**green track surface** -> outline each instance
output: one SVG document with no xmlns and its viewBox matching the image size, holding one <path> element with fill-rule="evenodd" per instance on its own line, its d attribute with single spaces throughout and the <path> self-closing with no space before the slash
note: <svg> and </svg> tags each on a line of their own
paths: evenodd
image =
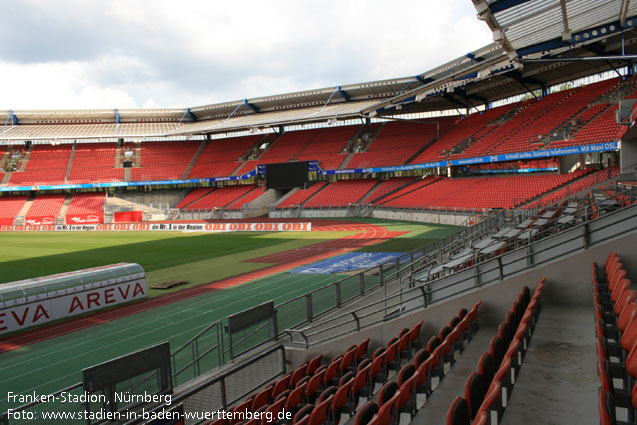
<svg viewBox="0 0 637 425">
<path fill-rule="evenodd" d="M 272 299 L 277 303 L 290 299 L 327 284 L 340 276 L 328 275 L 313 275 L 281 274 L 237 286 L 212 292 L 125 318 L 120 319 L 32 345 L 0 355 L 0 387 L 3 391 L 0 395 L 0 412 L 13 406 L 7 402 L 7 391 L 18 393 L 34 391 L 38 394 L 48 394 L 81 381 L 81 369 L 167 339 L 173 349 L 180 346 L 209 324 L 250 306 Z"/>
</svg>

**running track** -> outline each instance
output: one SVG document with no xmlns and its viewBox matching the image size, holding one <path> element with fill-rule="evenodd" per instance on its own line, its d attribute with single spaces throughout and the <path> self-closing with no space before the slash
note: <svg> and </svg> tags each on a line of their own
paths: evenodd
<svg viewBox="0 0 637 425">
<path fill-rule="evenodd" d="M 26 332 L 0 340 L 0 354 L 33 344 L 51 339 L 106 322 L 129 316 L 200 295 L 212 291 L 237 285 L 276 274 L 332 256 L 345 253 L 395 237 L 407 232 L 390 232 L 384 227 L 372 224 L 345 222 L 329 220 L 312 220 L 312 231 L 355 231 L 359 233 L 345 237 L 250 260 L 251 262 L 274 263 L 274 265 L 240 275 L 134 303 L 103 312 L 99 312 L 74 320 L 67 321 Z"/>
</svg>

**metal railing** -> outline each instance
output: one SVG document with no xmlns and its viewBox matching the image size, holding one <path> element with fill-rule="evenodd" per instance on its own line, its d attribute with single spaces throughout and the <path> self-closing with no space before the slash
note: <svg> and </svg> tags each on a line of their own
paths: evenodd
<svg viewBox="0 0 637 425">
<path fill-rule="evenodd" d="M 205 421 L 205 413 L 220 410 L 225 410 L 250 394 L 266 383 L 277 377 L 283 376 L 286 372 L 285 348 L 281 345 L 276 345 L 252 357 L 244 362 L 213 378 L 199 384 L 172 398 L 171 405 L 177 405 L 183 403 L 185 413 L 189 414 L 185 419 L 186 425 L 195 425 Z M 147 411 L 150 415 L 160 412 L 168 406 L 163 404 Z M 139 416 L 125 423 L 125 425 L 132 425 L 144 422 L 144 418 Z"/>
<path fill-rule="evenodd" d="M 386 321 L 388 316 L 394 318 L 417 309 L 425 308 L 434 303 L 439 303 L 470 290 L 500 281 L 533 267 L 545 264 L 604 242 L 612 238 L 637 230 L 637 206 L 633 195 L 631 206 L 608 213 L 594 220 L 589 219 L 592 214 L 591 206 L 584 207 L 583 221 L 563 232 L 555 233 L 555 228 L 550 226 L 545 229 L 540 239 L 527 245 L 521 246 L 484 262 L 465 268 L 454 274 L 440 279 L 419 284 L 413 281 L 410 288 L 391 295 L 384 299 L 369 303 L 364 306 L 313 324 L 300 328 L 289 328 L 285 330 L 293 345 L 300 345 L 308 348 Z"/>
</svg>

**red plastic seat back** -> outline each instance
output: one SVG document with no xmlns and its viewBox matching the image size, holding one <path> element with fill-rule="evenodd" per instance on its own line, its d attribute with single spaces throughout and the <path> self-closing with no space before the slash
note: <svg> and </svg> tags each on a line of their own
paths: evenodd
<svg viewBox="0 0 637 425">
<path fill-rule="evenodd" d="M 355 419 L 355 425 L 366 425 L 370 423 L 372 419 L 378 412 L 378 405 L 372 401 L 368 401 L 357 413 Z"/>
<path fill-rule="evenodd" d="M 618 318 L 617 323 L 617 328 L 622 332 L 624 332 L 629 323 L 637 316 L 637 303 L 633 302 L 628 302 L 621 312 Z"/>
<path fill-rule="evenodd" d="M 447 414 L 446 425 L 470 425 L 470 417 L 468 405 L 465 399 L 461 397 L 457 396 L 453 401 L 448 410 Z"/>
<path fill-rule="evenodd" d="M 363 358 L 366 356 L 370 340 L 370 338 L 367 338 L 367 339 L 361 342 L 357 347 L 356 351 L 356 355 L 355 357 L 357 362 L 358 362 Z"/>
</svg>

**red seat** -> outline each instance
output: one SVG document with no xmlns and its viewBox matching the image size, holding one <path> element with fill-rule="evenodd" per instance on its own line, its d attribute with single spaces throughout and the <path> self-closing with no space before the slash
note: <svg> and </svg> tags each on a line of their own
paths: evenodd
<svg viewBox="0 0 637 425">
<path fill-rule="evenodd" d="M 305 388 L 307 384 L 303 384 L 290 391 L 290 393 L 286 400 L 285 406 L 285 410 L 294 413 L 303 401 L 303 396 L 305 392 Z"/>
<path fill-rule="evenodd" d="M 306 402 L 312 404 L 314 403 L 317 393 L 321 388 L 323 384 L 323 378 L 327 370 L 323 369 L 310 378 L 306 386 L 304 397 Z"/>
<path fill-rule="evenodd" d="M 612 393 L 600 387 L 598 394 L 598 404 L 600 419 L 600 425 L 615 425 L 616 423 L 614 404 Z"/>
<path fill-rule="evenodd" d="M 470 417 L 468 405 L 465 399 L 461 397 L 457 396 L 453 401 L 448 410 L 447 414 L 446 425 L 470 425 Z"/>
<path fill-rule="evenodd" d="M 368 401 L 357 413 L 355 419 L 355 425 L 366 425 L 370 423 L 374 417 L 378 412 L 378 405 L 372 401 Z"/>
<path fill-rule="evenodd" d="M 297 384 L 306 374 L 308 363 L 304 363 L 298 367 L 292 374 L 289 385 L 290 385 L 290 388 L 294 388 Z"/>
<path fill-rule="evenodd" d="M 311 375 L 313 375 L 316 371 L 320 365 L 323 357 L 322 353 L 310 360 L 307 367 L 306 374 Z"/>
<path fill-rule="evenodd" d="M 355 359 L 357 364 L 366 356 L 370 340 L 370 338 L 367 338 L 367 339 L 363 341 L 357 346 Z"/>
<path fill-rule="evenodd" d="M 474 419 L 484 399 L 486 389 L 483 377 L 476 372 L 472 372 L 466 380 L 464 392 L 465 399 L 468 405 L 469 414 L 471 419 Z"/>
<path fill-rule="evenodd" d="M 309 419 L 308 425 L 321 425 L 325 423 L 328 417 L 328 410 L 333 400 L 334 396 L 330 396 L 327 400 L 324 401 L 319 404 L 313 409 Z"/>
<path fill-rule="evenodd" d="M 271 396 L 272 400 L 276 400 L 280 394 L 284 392 L 285 390 L 289 389 L 289 385 L 291 377 L 291 373 L 288 373 L 283 377 L 276 382 L 273 387 Z"/>
<path fill-rule="evenodd" d="M 278 415 L 282 411 L 285 404 L 286 399 L 281 399 L 269 406 L 266 410 L 260 425 L 265 425 L 275 423 L 279 421 Z M 272 417 L 272 421 L 267 420 L 268 416 Z"/>
</svg>

